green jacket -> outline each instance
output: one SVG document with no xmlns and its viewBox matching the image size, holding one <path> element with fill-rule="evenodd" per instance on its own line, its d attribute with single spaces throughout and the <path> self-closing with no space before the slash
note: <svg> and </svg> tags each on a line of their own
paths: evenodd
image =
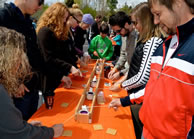
<svg viewBox="0 0 194 139">
<path fill-rule="evenodd" d="M 111 40 L 107 37 L 103 38 L 99 35 L 98 35 L 92 39 L 90 46 L 88 50 L 89 53 L 92 59 L 105 58 L 106 60 L 110 60 L 113 55 L 114 50 L 113 49 Z M 98 53 L 99 57 L 93 55 L 94 50 L 95 51 Z"/>
</svg>

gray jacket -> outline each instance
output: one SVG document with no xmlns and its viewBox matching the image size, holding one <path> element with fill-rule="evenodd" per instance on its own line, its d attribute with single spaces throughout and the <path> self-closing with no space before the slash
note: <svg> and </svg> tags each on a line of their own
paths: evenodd
<svg viewBox="0 0 194 139">
<path fill-rule="evenodd" d="M 129 35 L 128 37 L 124 37 L 124 39 L 122 36 L 122 43 L 123 41 L 122 45 L 119 59 L 116 64 L 115 67 L 116 68 L 121 71 L 121 72 L 125 74 L 127 71 L 128 73 L 130 62 L 131 62 L 131 58 L 133 54 L 136 44 L 138 35 L 137 31 L 133 30 Z"/>
<path fill-rule="evenodd" d="M 3 139 L 52 139 L 54 135 L 54 130 L 51 128 L 49 128 L 41 126 L 42 127 L 37 126 L 33 126 L 22 119 L 22 115 L 20 111 L 15 107 L 11 98 L 8 94 L 5 88 L 0 83 L 0 138 Z"/>
</svg>

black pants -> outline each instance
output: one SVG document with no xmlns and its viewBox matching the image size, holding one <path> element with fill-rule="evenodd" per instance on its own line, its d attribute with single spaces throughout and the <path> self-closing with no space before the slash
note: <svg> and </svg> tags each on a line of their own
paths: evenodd
<svg viewBox="0 0 194 139">
<path fill-rule="evenodd" d="M 142 105 L 143 104 L 134 104 L 136 105 L 132 105 L 130 106 L 132 115 L 133 122 L 135 131 L 136 139 L 141 139 L 142 132 L 143 128 L 143 125 L 139 118 L 139 111 Z"/>
<path fill-rule="evenodd" d="M 116 45 L 114 48 L 114 53 L 118 58 L 120 56 L 120 52 L 121 46 L 120 45 Z"/>
<path fill-rule="evenodd" d="M 19 98 L 15 98 L 13 99 L 14 101 L 15 106 L 21 111 L 23 118 L 23 119 L 27 121 L 36 111 L 38 106 L 38 98 L 39 100 L 38 89 L 37 91 L 33 90 L 32 92 L 30 89 L 30 92 L 26 92 L 24 96 L 25 97 Z"/>
<path fill-rule="evenodd" d="M 120 52 L 121 46 L 117 45 L 115 46 L 114 47 L 114 51 L 113 55 L 111 59 L 113 61 L 120 57 Z"/>
</svg>

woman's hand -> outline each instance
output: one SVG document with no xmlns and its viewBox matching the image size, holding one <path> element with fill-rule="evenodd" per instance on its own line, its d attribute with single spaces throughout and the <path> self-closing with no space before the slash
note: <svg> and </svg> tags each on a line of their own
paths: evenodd
<svg viewBox="0 0 194 139">
<path fill-rule="evenodd" d="M 109 104 L 109 108 L 113 108 L 116 112 L 118 109 L 118 107 L 122 106 L 121 105 L 120 99 L 113 99 Z"/>
<path fill-rule="evenodd" d="M 72 84 L 72 82 L 70 78 L 66 76 L 63 76 L 61 80 L 61 82 L 65 83 L 64 84 L 65 89 L 66 88 L 70 88 Z"/>
<path fill-rule="evenodd" d="M 57 125 L 53 125 L 52 127 L 54 131 L 54 137 L 57 138 L 55 137 L 60 137 L 62 134 L 64 130 L 63 125 L 64 124 L 55 124 Z"/>
<path fill-rule="evenodd" d="M 83 76 L 80 70 L 75 68 L 73 65 L 70 71 L 72 74 L 72 75 L 77 76 L 83 77 Z"/>
<path fill-rule="evenodd" d="M 18 89 L 18 91 L 16 95 L 14 96 L 17 98 L 23 97 L 25 94 L 25 90 L 26 92 L 30 92 L 30 91 L 24 84 L 21 84 Z"/>
</svg>

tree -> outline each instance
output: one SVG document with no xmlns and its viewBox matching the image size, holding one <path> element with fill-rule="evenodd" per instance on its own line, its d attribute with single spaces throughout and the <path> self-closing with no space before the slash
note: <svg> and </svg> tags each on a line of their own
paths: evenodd
<svg viewBox="0 0 194 139">
<path fill-rule="evenodd" d="M 107 0 L 107 4 L 110 10 L 111 15 L 112 14 L 116 11 L 114 11 L 117 7 L 118 1 L 116 0 Z"/>
<path fill-rule="evenodd" d="M 7 0 L 0 0 L 0 8 L 3 7 L 3 6 L 6 1 Z"/>
<path fill-rule="evenodd" d="M 72 7 L 73 3 L 74 5 L 74 0 L 66 0 L 65 4 L 69 7 Z"/>
<path fill-rule="evenodd" d="M 42 9 L 38 11 L 34 14 L 33 13 L 32 17 L 38 20 L 44 11 L 49 7 L 48 4 L 44 4 L 42 7 Z"/>
<path fill-rule="evenodd" d="M 126 14 L 130 14 L 130 13 L 132 9 L 132 7 L 127 5 L 127 3 L 125 3 L 125 4 L 121 9 L 120 7 L 119 11 L 122 11 L 126 13 Z"/>
<path fill-rule="evenodd" d="M 80 0 L 74 0 L 74 3 L 76 3 L 80 5 L 81 8 L 82 1 Z"/>
<path fill-rule="evenodd" d="M 95 17 L 97 13 L 96 10 L 95 10 L 87 5 L 82 9 L 81 9 L 84 14 L 89 13 L 94 17 Z"/>
</svg>

